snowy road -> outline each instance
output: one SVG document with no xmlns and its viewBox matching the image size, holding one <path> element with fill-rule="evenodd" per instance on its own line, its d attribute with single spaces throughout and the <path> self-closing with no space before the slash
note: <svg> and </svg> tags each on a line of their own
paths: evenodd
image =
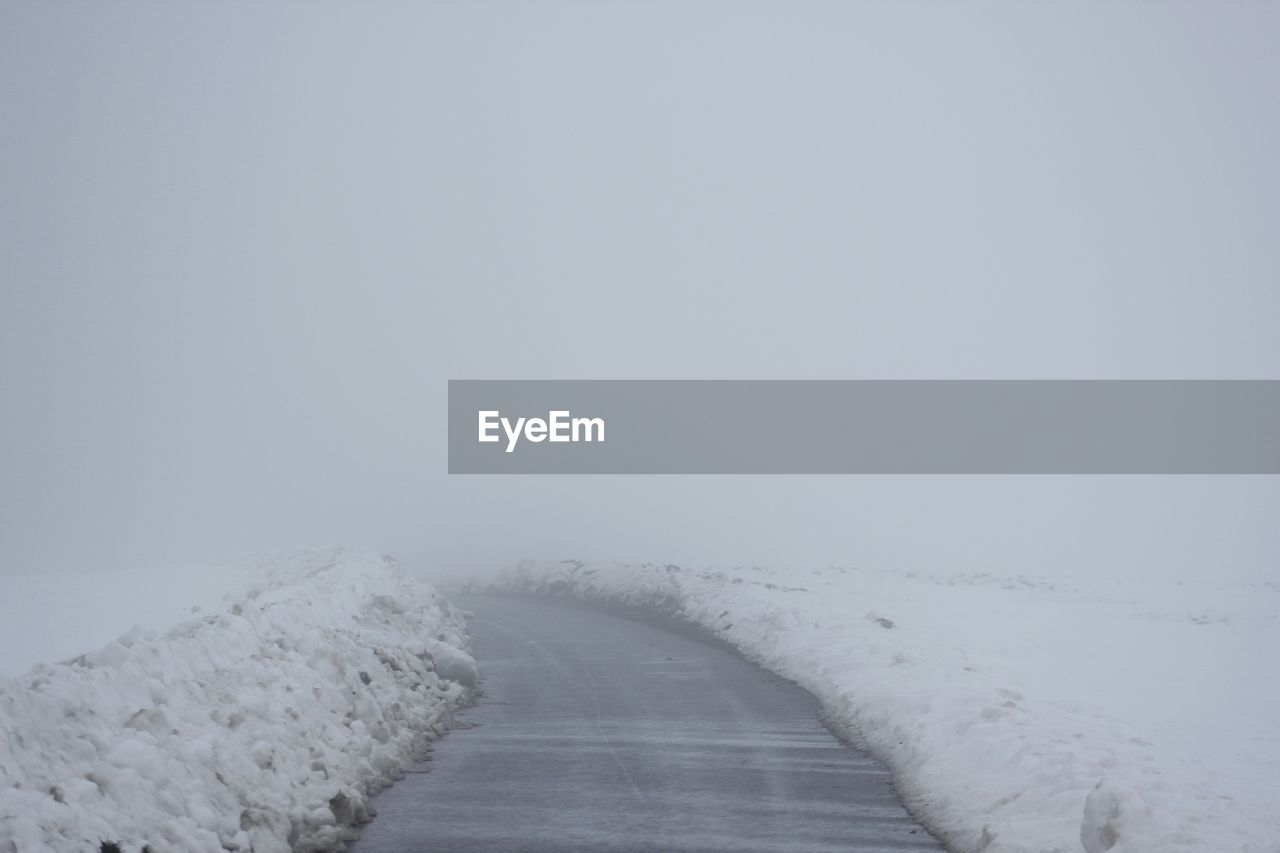
<svg viewBox="0 0 1280 853">
<path fill-rule="evenodd" d="M 895 797 L 887 771 L 867 756 L 842 746 L 818 723 L 816 702 L 808 693 L 720 648 L 621 617 L 521 598 L 477 597 L 460 601 L 475 614 L 469 622 L 483 677 L 484 698 L 463 717 L 475 727 L 456 730 L 438 744 L 431 759 L 375 800 L 381 816 L 364 830 L 354 853 L 444 850 L 597 851 L 605 850 L 796 851 L 938 851 L 942 848 L 908 816 Z"/>
</svg>

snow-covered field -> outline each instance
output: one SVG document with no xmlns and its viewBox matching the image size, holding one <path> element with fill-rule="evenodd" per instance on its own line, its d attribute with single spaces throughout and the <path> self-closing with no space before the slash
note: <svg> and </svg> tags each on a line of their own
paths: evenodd
<svg viewBox="0 0 1280 853">
<path fill-rule="evenodd" d="M 707 628 L 765 666 L 800 683 L 820 698 L 831 728 L 870 749 L 891 766 L 907 804 L 952 850 L 994 853 L 1102 853 L 1280 852 L 1280 681 L 1274 657 L 1280 650 L 1280 583 L 1097 580 L 1068 583 L 1018 575 L 901 573 L 831 568 L 800 573 L 756 567 L 698 571 L 672 566 L 527 561 L 501 577 L 498 589 L 644 608 L 680 617 Z"/>
<path fill-rule="evenodd" d="M 56 663 L 40 663 L 18 677 L 0 677 L 0 851 L 97 851 L 104 842 L 118 843 L 123 851 L 321 850 L 341 847 L 370 812 L 368 797 L 398 777 L 402 764 L 443 732 L 450 710 L 466 699 L 477 678 L 462 618 L 431 586 L 412 579 L 391 559 L 358 548 L 326 548 L 283 553 L 222 568 L 214 578 L 240 577 L 241 583 L 215 606 L 186 606 L 186 618 L 158 629 L 139 627 L 92 652 Z M 114 576 L 116 594 L 99 599 L 102 624 L 120 624 L 116 604 L 128 615 L 144 613 L 161 621 L 175 614 L 177 588 L 128 603 L 131 579 Z M 13 667 L 42 644 L 28 641 L 4 659 Z M 22 586 L 29 607 L 50 596 L 32 582 Z M 196 587 L 192 597 L 209 599 L 211 590 Z"/>
</svg>

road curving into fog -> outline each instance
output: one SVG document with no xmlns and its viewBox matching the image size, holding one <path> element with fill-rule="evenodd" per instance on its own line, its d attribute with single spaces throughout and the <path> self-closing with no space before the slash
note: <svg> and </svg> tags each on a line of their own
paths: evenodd
<svg viewBox="0 0 1280 853">
<path fill-rule="evenodd" d="M 352 853 L 405 853 L 409 851 L 843 851 L 908 853 L 943 849 L 905 811 L 893 791 L 888 771 L 867 755 L 842 745 L 818 722 L 816 702 L 809 693 L 717 646 L 626 618 L 541 600 L 485 596 L 463 599 L 482 673 L 484 697 L 462 717 L 465 723 L 437 744 L 431 758 L 375 800 L 380 816 L 364 829 Z"/>
</svg>

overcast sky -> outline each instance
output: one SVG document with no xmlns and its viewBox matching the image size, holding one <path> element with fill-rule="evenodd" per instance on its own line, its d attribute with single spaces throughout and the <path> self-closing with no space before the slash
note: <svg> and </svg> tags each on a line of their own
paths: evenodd
<svg viewBox="0 0 1280 853">
<path fill-rule="evenodd" d="M 525 555 L 709 563 L 831 563 L 1008 571 L 1175 568 L 1275 574 L 1277 478 L 449 478 L 445 473 L 445 380 L 464 378 L 1280 378 L 1280 99 L 1280 5 L 1272 3 L 305 3 L 9 3 L 0 18 L 0 572 L 163 566 L 274 546 L 351 541 L 384 549 L 429 572 L 503 565 Z"/>
</svg>

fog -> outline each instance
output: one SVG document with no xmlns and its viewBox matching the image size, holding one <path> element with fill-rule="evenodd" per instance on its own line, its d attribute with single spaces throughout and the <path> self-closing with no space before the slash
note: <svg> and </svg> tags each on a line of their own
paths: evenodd
<svg viewBox="0 0 1280 853">
<path fill-rule="evenodd" d="M 115 4 L 6 2 L 0 16 L 0 573 L 159 567 L 297 543 L 355 542 L 386 550 L 427 575 L 478 572 L 528 556 L 689 563 L 837 564 L 989 571 L 1240 573 L 1275 577 L 1280 484 L 1268 477 L 451 477 L 446 474 L 445 407 L 448 378 L 1276 378 L 1280 371 L 1278 103 L 1280 9 L 1273 4 L 620 3 Z"/>
</svg>

